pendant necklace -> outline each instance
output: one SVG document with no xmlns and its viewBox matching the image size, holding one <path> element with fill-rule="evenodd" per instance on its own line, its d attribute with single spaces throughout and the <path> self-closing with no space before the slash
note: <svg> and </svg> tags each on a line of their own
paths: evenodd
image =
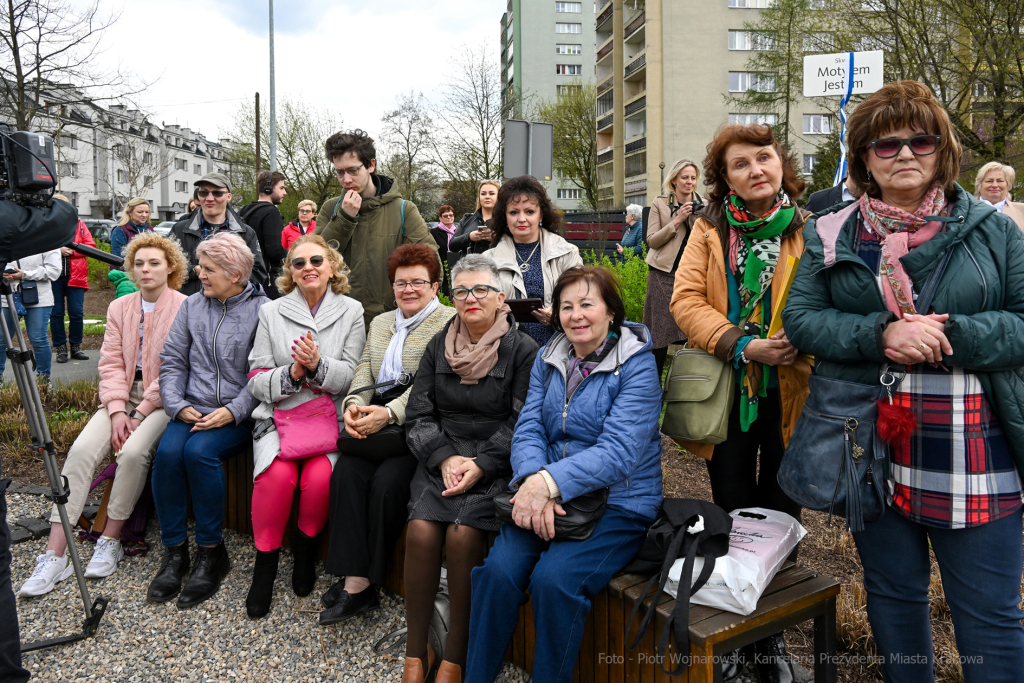
<svg viewBox="0 0 1024 683">
<path fill-rule="evenodd" d="M 529 272 L 530 268 L 530 262 L 533 256 L 536 252 L 540 245 L 539 239 L 534 248 L 530 253 L 528 257 L 524 261 L 519 254 L 518 248 L 516 250 L 516 254 L 517 258 L 520 262 L 520 269 L 522 273 Z"/>
</svg>

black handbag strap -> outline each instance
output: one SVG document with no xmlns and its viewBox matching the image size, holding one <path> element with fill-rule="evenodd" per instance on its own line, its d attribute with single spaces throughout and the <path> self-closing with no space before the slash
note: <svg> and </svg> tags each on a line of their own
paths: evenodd
<svg viewBox="0 0 1024 683">
<path fill-rule="evenodd" d="M 415 374 L 408 374 L 405 373 L 396 380 L 381 382 L 351 390 L 347 393 L 351 395 L 362 393 L 366 391 L 387 387 L 395 388 L 396 387 L 407 387 L 412 384 L 415 378 Z"/>
</svg>

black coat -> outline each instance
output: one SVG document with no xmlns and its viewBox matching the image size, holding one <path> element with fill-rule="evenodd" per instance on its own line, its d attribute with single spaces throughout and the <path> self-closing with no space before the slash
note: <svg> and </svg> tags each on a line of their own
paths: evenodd
<svg viewBox="0 0 1024 683">
<path fill-rule="evenodd" d="M 429 233 L 434 240 L 438 247 L 438 254 L 443 265 L 448 263 L 448 247 L 449 241 L 447 232 L 439 226 L 430 229 Z M 450 296 L 450 272 L 451 264 L 447 269 L 443 268 L 440 286 L 440 291 L 446 296 Z"/>
<path fill-rule="evenodd" d="M 283 263 L 287 253 L 282 244 L 281 235 L 284 227 L 283 218 L 277 206 L 267 201 L 256 201 L 242 208 L 239 212 L 240 217 L 255 233 L 263 255 L 263 261 L 271 283 L 281 274 Z M 273 288 L 275 295 L 277 288 Z"/>
<path fill-rule="evenodd" d="M 843 201 L 843 183 L 811 194 L 804 208 L 811 213 L 817 213 L 823 210 L 839 204 Z"/>
<path fill-rule="evenodd" d="M 481 240 L 475 242 L 470 239 L 469 233 L 488 226 L 482 217 L 482 211 L 478 210 L 474 213 L 465 213 L 449 243 L 449 267 L 453 267 L 462 256 L 472 253 L 482 253 L 491 247 L 490 242 Z"/>
<path fill-rule="evenodd" d="M 513 433 L 528 392 L 532 367 L 538 348 L 535 341 L 516 327 L 510 313 L 511 329 L 501 340 L 496 366 L 477 385 L 464 385 L 445 359 L 445 339 L 452 321 L 429 342 L 423 355 L 407 405 L 405 426 L 408 447 L 420 463 L 411 485 L 410 518 L 449 523 L 463 523 L 475 528 L 495 531 L 500 527 L 493 510 L 492 496 L 505 489 L 512 471 L 510 453 Z M 441 497 L 441 492 L 445 489 L 440 472 L 440 464 L 453 454 L 474 459 L 484 472 L 483 478 L 466 493 L 450 498 Z"/>
</svg>

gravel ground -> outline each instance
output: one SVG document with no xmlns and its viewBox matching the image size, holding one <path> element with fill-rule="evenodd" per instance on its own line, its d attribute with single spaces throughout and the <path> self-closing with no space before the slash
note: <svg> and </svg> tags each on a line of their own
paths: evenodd
<svg viewBox="0 0 1024 683">
<path fill-rule="evenodd" d="M 402 598 L 383 592 L 381 609 L 368 616 L 328 627 L 318 626 L 319 597 L 329 586 L 331 577 L 322 576 L 310 597 L 297 598 L 290 589 L 291 555 L 283 552 L 270 615 L 256 622 L 247 618 L 244 605 L 256 552 L 250 538 L 225 530 L 225 540 L 233 567 L 217 595 L 191 610 L 178 610 L 173 604 L 151 605 L 145 602 L 146 587 L 160 565 L 159 533 L 154 520 L 147 531 L 147 539 L 158 546 L 145 557 L 126 557 L 113 577 L 88 581 L 93 598 L 101 595 L 111 600 L 96 637 L 72 645 L 26 654 L 23 664 L 37 681 L 114 681 L 132 683 L 190 680 L 197 681 L 371 682 L 401 681 L 402 659 L 381 657 L 372 652 L 374 641 L 405 623 Z M 17 600 L 22 641 L 30 641 L 70 634 L 79 629 L 85 614 L 73 574 L 47 596 Z M 45 552 L 45 538 L 13 545 L 12 579 L 16 590 L 34 569 L 36 555 Z M 12 494 L 8 496 L 8 523 L 22 516 L 41 516 L 49 512 L 49 501 L 39 496 Z M 525 683 L 530 677 L 509 663 L 498 680 L 503 683 Z M 94 546 L 90 543 L 78 543 L 83 564 L 87 563 Z"/>
</svg>

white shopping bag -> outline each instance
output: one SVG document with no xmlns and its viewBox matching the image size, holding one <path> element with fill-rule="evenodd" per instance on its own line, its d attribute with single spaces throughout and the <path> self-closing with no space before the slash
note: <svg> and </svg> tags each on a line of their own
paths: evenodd
<svg viewBox="0 0 1024 683">
<path fill-rule="evenodd" d="M 758 599 L 791 552 L 807 533 L 796 519 L 783 512 L 759 508 L 736 509 L 730 515 L 734 519 L 730 539 L 730 548 L 728 554 L 717 559 L 714 569 L 707 583 L 698 590 L 695 586 L 690 602 L 694 604 L 708 606 L 744 615 L 752 613 L 756 608 Z M 678 558 L 671 568 L 665 590 L 675 598 L 685 558 Z M 697 556 L 694 563 L 693 577 L 699 576 L 705 558 Z"/>
</svg>

